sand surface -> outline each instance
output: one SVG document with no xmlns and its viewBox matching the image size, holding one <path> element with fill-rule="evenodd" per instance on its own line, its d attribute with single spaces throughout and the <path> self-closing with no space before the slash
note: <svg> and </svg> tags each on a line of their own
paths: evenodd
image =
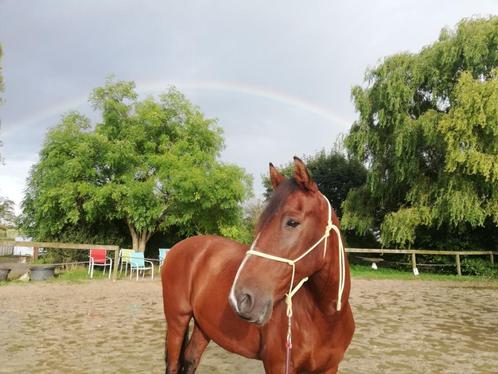
<svg viewBox="0 0 498 374">
<path fill-rule="evenodd" d="M 160 281 L 122 281 L 114 282 L 101 280 L 76 284 L 48 283 L 0 286 L 0 373 L 162 373 L 164 369 L 163 350 L 165 325 L 162 310 Z M 498 284 L 481 282 L 447 282 L 362 280 L 354 279 L 351 301 L 358 329 L 340 367 L 340 373 L 498 373 Z M 264 373 L 261 363 L 230 354 L 211 343 L 203 357 L 198 373 Z"/>
</svg>

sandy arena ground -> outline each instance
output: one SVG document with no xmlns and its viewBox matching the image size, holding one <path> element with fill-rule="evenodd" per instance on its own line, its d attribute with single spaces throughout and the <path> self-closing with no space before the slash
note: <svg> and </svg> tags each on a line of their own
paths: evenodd
<svg viewBox="0 0 498 374">
<path fill-rule="evenodd" d="M 164 369 L 163 352 L 164 323 L 161 301 L 161 286 L 159 281 L 119 281 L 114 283 L 103 280 L 77 284 L 43 283 L 0 286 L 0 373 L 162 373 Z M 340 373 L 498 373 L 498 283 L 466 282 L 389 281 L 354 279 L 351 301 L 357 325 L 356 333 L 340 369 Z M 198 373 L 264 373 L 261 363 L 230 354 L 211 343 L 203 357 Z"/>
</svg>

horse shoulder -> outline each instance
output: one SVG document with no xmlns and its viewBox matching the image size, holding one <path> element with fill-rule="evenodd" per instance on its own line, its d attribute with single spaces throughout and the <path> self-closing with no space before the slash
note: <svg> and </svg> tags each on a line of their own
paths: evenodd
<svg viewBox="0 0 498 374">
<path fill-rule="evenodd" d="M 257 326 L 244 321 L 238 317 L 228 304 L 228 295 L 238 268 L 247 250 L 247 246 L 226 238 L 214 236 L 197 236 L 185 240 L 174 246 L 168 255 L 172 255 L 171 267 L 174 267 L 178 277 L 177 282 L 185 282 L 180 286 L 185 292 L 195 319 L 200 329 L 211 339 L 227 350 L 251 358 L 258 358 L 260 339 L 260 333 Z"/>
<path fill-rule="evenodd" d="M 163 284 L 163 288 L 169 288 L 175 284 L 184 289 L 188 294 L 192 294 L 192 287 L 196 288 L 200 285 L 212 282 L 214 278 L 218 278 L 224 274 L 228 274 L 237 266 L 237 261 L 240 262 L 243 257 L 245 250 L 243 245 L 234 241 L 225 238 L 214 236 L 195 236 L 183 240 L 172 247 L 168 254 L 161 271 L 161 275 Z"/>
</svg>

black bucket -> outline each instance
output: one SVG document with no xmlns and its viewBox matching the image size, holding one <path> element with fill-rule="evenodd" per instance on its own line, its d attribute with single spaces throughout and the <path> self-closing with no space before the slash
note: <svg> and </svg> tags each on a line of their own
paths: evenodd
<svg viewBox="0 0 498 374">
<path fill-rule="evenodd" d="M 5 281 L 7 280 L 7 276 L 10 270 L 11 269 L 5 268 L 0 268 L 0 281 Z"/>
<path fill-rule="evenodd" d="M 31 274 L 30 279 L 33 281 L 40 281 L 49 279 L 53 277 L 54 277 L 55 265 L 34 265 L 36 266 L 31 266 L 30 271 L 31 269 Z"/>
</svg>

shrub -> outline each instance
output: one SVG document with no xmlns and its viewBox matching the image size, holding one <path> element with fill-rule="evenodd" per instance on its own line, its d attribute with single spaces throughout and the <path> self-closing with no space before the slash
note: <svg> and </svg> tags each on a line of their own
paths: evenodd
<svg viewBox="0 0 498 374">
<path fill-rule="evenodd" d="M 461 265 L 462 275 L 471 275 L 487 277 L 498 277 L 498 267 L 492 265 L 490 261 L 487 261 L 483 259 L 477 258 L 466 258 L 462 260 Z"/>
</svg>

